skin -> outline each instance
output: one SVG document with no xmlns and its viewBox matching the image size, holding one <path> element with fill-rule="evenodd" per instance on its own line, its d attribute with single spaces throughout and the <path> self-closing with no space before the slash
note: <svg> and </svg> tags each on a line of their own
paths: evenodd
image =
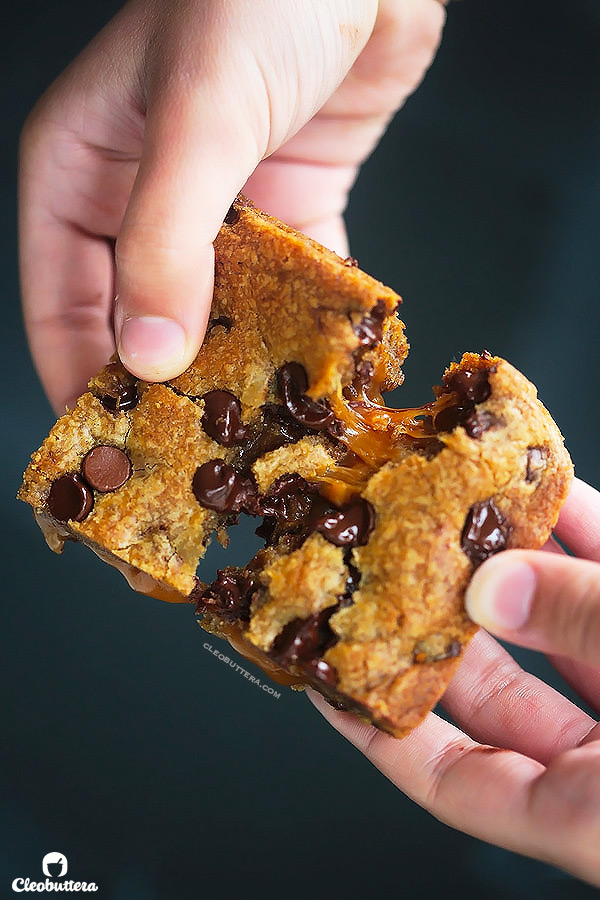
<svg viewBox="0 0 600 900">
<path fill-rule="evenodd" d="M 233 197 L 243 188 L 262 207 L 346 255 L 347 243 L 342 217 L 349 191 L 361 164 L 375 146 L 393 114 L 421 80 L 436 51 L 444 20 L 444 8 L 435 0 L 386 0 L 379 10 L 376 0 L 169 0 L 131 0 L 42 97 L 26 123 L 22 138 L 20 206 L 22 291 L 25 318 L 33 359 L 56 412 L 71 404 L 117 345 L 123 362 L 139 377 L 160 381 L 179 373 L 195 358 L 205 330 L 213 284 L 213 242 Z"/>
<path fill-rule="evenodd" d="M 242 189 L 260 206 L 346 256 L 348 252 L 343 216 L 351 184 L 392 117 L 425 74 L 440 40 L 446 12 L 436 0 L 220 0 L 131 0 L 47 91 L 29 117 L 22 135 L 20 174 L 20 257 L 24 313 L 33 359 L 51 401 L 59 414 L 85 389 L 88 378 L 104 364 L 116 347 L 131 372 L 149 381 L 178 375 L 195 357 L 205 331 L 213 284 L 212 242 L 235 195 Z M 524 672 L 488 633 L 482 631 L 473 641 L 443 701 L 458 727 L 433 716 L 400 742 L 311 697 L 324 716 L 372 760 L 395 784 L 443 821 L 498 845 L 554 863 L 600 885 L 600 745 L 594 720 L 548 686 Z M 568 557 L 552 542 L 545 552 L 508 551 L 484 564 L 476 573 L 466 598 L 470 615 L 500 637 L 550 653 L 556 667 L 594 711 L 600 707 L 600 494 L 577 481 L 555 531 L 578 558 Z"/>
<path fill-rule="evenodd" d="M 600 887 L 600 727 L 595 719 L 538 678 L 524 671 L 488 631 L 481 630 L 470 643 L 459 669 L 441 701 L 456 726 L 431 713 L 407 738 L 397 740 L 349 715 L 334 710 L 313 690 L 309 697 L 327 720 L 360 750 L 401 790 L 445 823 L 489 842 L 561 867 Z M 470 615 L 503 640 L 544 651 L 558 672 L 596 714 L 600 709 L 600 493 L 576 479 L 555 529 L 556 536 L 579 558 L 569 558 L 553 539 L 543 551 L 508 550 L 483 564 L 476 572 L 467 593 L 466 604 Z M 526 621 L 510 628 L 507 613 L 528 609 Z M 535 575 L 523 579 L 523 565 Z"/>
</svg>

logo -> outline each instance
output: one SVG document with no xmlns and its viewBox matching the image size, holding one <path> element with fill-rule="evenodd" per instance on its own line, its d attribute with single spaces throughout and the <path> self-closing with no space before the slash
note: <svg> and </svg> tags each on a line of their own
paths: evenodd
<svg viewBox="0 0 600 900">
<path fill-rule="evenodd" d="M 57 852 L 51 852 L 44 857 L 42 861 L 42 869 L 44 874 L 50 878 L 64 877 L 67 872 L 68 866 L 66 857 L 62 854 Z"/>
<path fill-rule="evenodd" d="M 68 864 L 66 856 L 59 852 L 50 852 L 43 857 L 42 864 L 42 871 L 46 877 L 45 881 L 35 881 L 28 878 L 19 877 L 14 879 L 12 883 L 12 890 L 17 893 L 26 892 L 60 892 L 98 892 L 98 886 L 94 882 L 63 880 L 68 870 Z"/>
</svg>

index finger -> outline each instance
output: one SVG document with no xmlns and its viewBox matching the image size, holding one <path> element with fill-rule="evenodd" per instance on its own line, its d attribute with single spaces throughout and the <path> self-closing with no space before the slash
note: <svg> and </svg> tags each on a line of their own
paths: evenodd
<svg viewBox="0 0 600 900">
<path fill-rule="evenodd" d="M 600 741 L 570 750 L 545 767 L 540 763 L 516 752 L 478 743 L 431 712 L 423 723 L 402 739 L 396 739 L 361 721 L 352 714 L 333 710 L 317 692 L 308 690 L 309 697 L 325 718 L 401 790 L 443 822 L 490 843 L 558 865 L 600 886 L 600 867 L 597 851 L 600 838 Z"/>
<path fill-rule="evenodd" d="M 574 553 L 579 557 L 593 561 L 600 562 L 600 493 L 590 485 L 575 477 L 568 497 L 561 510 L 554 532 L 559 539 Z"/>
</svg>

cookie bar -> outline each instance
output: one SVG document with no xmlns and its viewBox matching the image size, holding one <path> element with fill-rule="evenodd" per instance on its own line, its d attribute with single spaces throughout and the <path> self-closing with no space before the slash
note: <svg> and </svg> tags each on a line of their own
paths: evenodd
<svg viewBox="0 0 600 900">
<path fill-rule="evenodd" d="M 431 401 L 416 409 L 387 409 L 381 394 L 399 385 L 408 346 L 397 312 L 400 297 L 347 261 L 268 216 L 240 196 L 230 210 L 215 243 L 215 291 L 206 339 L 194 363 L 178 378 L 156 385 L 137 380 L 115 359 L 90 381 L 89 389 L 57 424 L 29 464 L 18 496 L 30 504 L 51 548 L 59 552 L 68 539 L 83 541 L 108 562 L 120 568 L 135 589 L 162 599 L 193 602 L 203 627 L 222 637 L 279 681 L 298 687 L 311 685 L 337 705 L 352 710 L 398 737 L 413 728 L 440 698 L 476 628 L 464 612 L 463 595 L 475 565 L 506 547 L 540 547 L 548 539 L 570 484 L 573 469 L 559 431 L 526 378 L 498 356 L 468 353 L 448 368 Z M 223 568 L 211 584 L 200 583 L 195 570 L 213 534 L 226 545 L 228 528 L 243 514 L 257 518 L 264 546 L 246 566 Z"/>
</svg>

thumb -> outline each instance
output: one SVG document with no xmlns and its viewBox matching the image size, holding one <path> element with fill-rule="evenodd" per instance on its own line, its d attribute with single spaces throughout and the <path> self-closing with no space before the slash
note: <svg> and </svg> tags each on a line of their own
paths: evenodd
<svg viewBox="0 0 600 900">
<path fill-rule="evenodd" d="M 579 661 L 597 666 L 600 661 L 600 565 L 595 561 L 574 558 L 562 553 L 535 551 L 510 550 L 495 556 L 486 562 L 475 572 L 465 597 L 466 609 L 471 618 L 499 637 L 519 645 L 553 654 L 568 656 Z"/>
<path fill-rule="evenodd" d="M 313 116 L 343 79 L 372 32 L 377 10 L 376 0 L 326 0 L 288 4 L 276 0 L 226 4 L 207 1 L 175 4 L 176 12 L 171 16 L 171 3 L 162 7 L 168 14 L 157 23 L 147 45 L 148 102 L 143 154 L 116 246 L 118 300 L 115 311 L 115 334 L 122 361 L 137 377 L 160 381 L 179 374 L 193 359 L 201 344 L 211 300 L 214 264 L 212 243 L 231 203 L 263 157 L 275 151 Z"/>
<path fill-rule="evenodd" d="M 168 90 L 148 109 L 142 159 L 116 245 L 117 289 L 114 324 L 118 350 L 123 363 L 133 374 L 148 381 L 161 381 L 180 374 L 195 358 L 204 335 L 212 298 L 214 263 L 212 244 L 231 203 L 263 155 L 246 127 L 243 137 L 239 115 L 227 116 L 227 106 L 207 89 L 200 104 L 194 91 Z"/>
</svg>

